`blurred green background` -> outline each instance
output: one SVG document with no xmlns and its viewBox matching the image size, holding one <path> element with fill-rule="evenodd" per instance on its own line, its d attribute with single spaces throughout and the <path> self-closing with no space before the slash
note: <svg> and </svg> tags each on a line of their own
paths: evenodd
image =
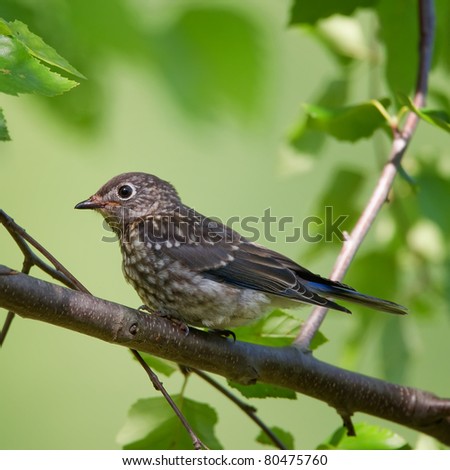
<svg viewBox="0 0 450 470">
<path fill-rule="evenodd" d="M 336 16 L 288 28 L 291 2 L 276 0 L 227 1 L 101 0 L 6 0 L 0 7 L 0 18 L 22 20 L 88 78 L 75 89 L 57 98 L 0 96 L 12 141 L 0 144 L 1 206 L 97 296 L 135 307 L 141 302 L 122 276 L 119 246 L 100 241 L 105 233 L 100 215 L 74 212 L 73 206 L 93 193 L 112 176 L 127 171 L 148 171 L 172 182 L 186 203 L 203 213 L 226 220 L 232 216 L 262 216 L 268 206 L 276 217 L 293 216 L 297 224 L 310 215 L 323 216 L 325 205 L 332 205 L 336 214 L 350 214 L 344 228 L 350 231 L 374 186 L 390 145 L 383 131 L 355 143 L 337 141 L 316 131 L 306 131 L 302 103 L 315 102 L 337 106 L 392 95 L 395 88 L 409 94 L 414 83 L 416 44 L 413 36 L 395 51 L 389 39 L 395 19 L 387 1 L 361 3 L 376 4 L 377 10 L 359 8 L 350 16 Z M 316 357 L 343 367 L 448 396 L 450 387 L 448 269 L 450 175 L 448 134 L 422 122 L 404 161 L 405 170 L 418 182 L 414 188 L 406 181 L 397 181 L 390 206 L 384 208 L 345 281 L 364 292 L 388 298 L 410 307 L 410 315 L 401 319 L 355 307 L 352 317 L 331 312 L 322 329 L 330 341 L 318 349 Z M 0 449 L 117 449 L 116 436 L 136 399 L 158 395 L 127 350 L 45 324 L 16 318 L 0 353 Z M 285 428 L 294 435 L 296 448 L 314 448 L 341 424 L 334 411 L 322 403 L 299 395 L 297 401 L 269 399 L 252 401 L 267 424 Z M 245 449 L 263 447 L 253 441 L 259 430 L 228 401 L 194 376 L 189 381 L 185 395 L 216 407 L 219 418 L 217 433 L 224 448 Z M 285 243 L 283 233 L 274 242 L 259 240 L 324 275 L 330 271 L 341 243 Z M 448 109 L 448 43 L 438 34 L 437 53 L 431 79 L 431 104 Z M 21 254 L 4 230 L 0 230 L 0 263 L 20 269 Z M 394 429 L 414 446 L 419 436 L 410 430 L 366 416 L 356 416 L 355 421 L 364 420 Z M 178 393 L 184 382 L 180 373 L 163 380 L 170 393 Z M 404 59 L 404 69 L 392 68 L 397 53 Z M 405 29 L 416 20 L 405 14 Z M 437 1 L 446 19 L 449 8 Z M 306 318 L 309 308 L 298 312 L 299 319 Z"/>
</svg>

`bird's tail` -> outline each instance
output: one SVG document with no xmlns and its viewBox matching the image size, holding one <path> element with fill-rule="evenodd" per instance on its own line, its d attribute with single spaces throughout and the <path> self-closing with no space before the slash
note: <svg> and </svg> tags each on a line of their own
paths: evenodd
<svg viewBox="0 0 450 470">
<path fill-rule="evenodd" d="M 394 302 L 363 294 L 350 288 L 343 287 L 340 286 L 328 285 L 315 282 L 308 282 L 308 287 L 315 292 L 328 298 L 339 299 L 361 304 L 370 308 L 394 314 L 407 314 L 407 308 Z"/>
</svg>

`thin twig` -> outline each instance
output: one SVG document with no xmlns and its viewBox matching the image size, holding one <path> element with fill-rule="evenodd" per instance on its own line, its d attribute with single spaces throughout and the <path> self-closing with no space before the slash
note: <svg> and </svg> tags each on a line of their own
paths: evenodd
<svg viewBox="0 0 450 470">
<path fill-rule="evenodd" d="M 28 263 L 30 267 L 34 265 L 55 279 L 59 281 L 68 287 L 76 289 L 89 294 L 89 291 L 52 255 L 40 244 L 32 237 L 8 215 L 4 211 L 0 209 L 0 221 L 8 231 L 24 255 L 24 262 Z M 53 264 L 53 268 L 36 255 L 29 247 L 28 243 L 32 246 L 39 252 L 49 261 Z"/>
<path fill-rule="evenodd" d="M 186 370 L 193 372 L 219 391 L 235 404 L 254 421 L 274 444 L 278 448 L 282 450 L 287 450 L 286 446 L 260 418 L 256 414 L 256 408 L 242 401 L 210 376 L 201 370 L 193 368 L 189 368 Z"/>
<path fill-rule="evenodd" d="M 330 278 L 337 281 L 341 281 L 345 275 L 351 262 L 381 209 L 387 200 L 403 156 L 418 124 L 419 118 L 415 113 L 409 112 L 403 129 L 393 128 L 394 137 L 388 161 L 385 166 L 368 203 L 350 235 L 345 241 L 341 251 L 337 259 L 332 272 Z M 414 104 L 418 107 L 423 107 L 425 104 L 428 85 L 428 77 L 431 61 L 434 36 L 434 5 L 433 0 L 419 0 L 419 27 L 420 31 L 419 50 L 419 62 L 414 100 Z M 315 308 L 304 324 L 298 336 L 294 342 L 295 346 L 301 349 L 308 349 L 313 338 L 324 320 L 328 310 L 320 307 Z"/>
<path fill-rule="evenodd" d="M 8 311 L 7 316 L 0 332 L 0 346 L 1 348 L 5 339 L 11 324 L 15 316 L 14 312 L 10 311 Z"/>
<path fill-rule="evenodd" d="M 133 354 L 144 369 L 147 373 L 156 390 L 160 391 L 165 398 L 168 403 L 172 408 L 175 414 L 181 422 L 189 434 L 192 440 L 194 448 L 197 450 L 204 449 L 208 450 L 208 448 L 198 437 L 193 430 L 189 423 L 173 400 L 164 387 L 162 383 L 157 376 L 150 367 L 136 350 L 130 349 Z"/>
<path fill-rule="evenodd" d="M 347 430 L 347 435 L 350 436 L 356 436 L 356 432 L 353 423 L 351 419 L 351 413 L 340 411 L 338 409 L 338 412 L 341 417 L 343 421 L 343 425 Z"/>
<path fill-rule="evenodd" d="M 10 327 L 15 316 L 15 313 L 12 311 L 8 311 L 7 316 L 0 332 L 0 347 L 2 347 L 5 340 Z M 24 253 L 24 259 L 22 268 L 21 272 L 25 274 L 29 274 L 32 266 L 33 266 L 33 262 L 23 249 L 21 248 Z M 19 241 L 14 238 L 17 242 Z M 16 237 L 19 239 L 21 237 Z"/>
</svg>

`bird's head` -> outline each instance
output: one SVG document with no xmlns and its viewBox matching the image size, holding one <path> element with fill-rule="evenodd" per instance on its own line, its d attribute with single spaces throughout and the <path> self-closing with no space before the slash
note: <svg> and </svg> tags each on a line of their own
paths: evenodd
<svg viewBox="0 0 450 470">
<path fill-rule="evenodd" d="M 182 204 L 174 187 L 169 183 L 153 175 L 142 173 L 134 172 L 119 175 L 113 178 L 106 183 L 92 196 L 76 205 L 75 209 L 91 209 L 99 211 L 114 230 L 118 230 L 131 221 L 153 215 L 170 213 Z"/>
</svg>

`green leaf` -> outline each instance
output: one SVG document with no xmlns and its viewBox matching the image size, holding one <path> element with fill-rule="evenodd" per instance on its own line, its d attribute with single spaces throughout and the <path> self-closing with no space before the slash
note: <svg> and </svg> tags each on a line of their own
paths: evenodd
<svg viewBox="0 0 450 470">
<path fill-rule="evenodd" d="M 234 329 L 235 334 L 240 341 L 245 341 L 268 346 L 273 346 L 278 347 L 290 345 L 297 335 L 300 328 L 300 322 L 298 318 L 293 315 L 279 309 L 276 309 L 256 322 L 248 326 L 245 326 Z"/>
<path fill-rule="evenodd" d="M 309 230 L 308 235 L 312 242 L 316 237 L 319 242 L 313 242 L 308 244 L 307 250 L 302 256 L 301 264 L 306 264 L 313 263 L 321 253 L 332 250 L 337 250 L 341 248 L 343 240 L 339 240 L 337 231 L 332 229 L 333 225 L 335 226 L 341 221 L 338 227 L 342 234 L 345 231 L 350 231 L 360 214 L 359 197 L 364 185 L 364 174 L 359 170 L 343 168 L 337 168 L 332 175 L 332 179 L 328 185 L 325 192 L 315 203 L 312 213 L 319 217 L 324 223 Z M 341 188 L 346 188 L 344 192 Z"/>
<path fill-rule="evenodd" d="M 450 115 L 450 98 L 446 90 L 436 86 L 433 87 L 430 87 L 428 97 L 441 108 L 443 108 L 446 113 Z"/>
<path fill-rule="evenodd" d="M 130 409 L 125 423 L 117 437 L 117 441 L 124 449 L 143 450 L 169 450 L 192 449 L 192 441 L 186 430 L 163 397 L 138 400 Z M 215 410 L 208 405 L 191 400 L 180 395 L 171 396 L 200 439 L 211 449 L 223 449 L 214 432 L 214 428 L 217 422 L 217 416 Z"/>
<path fill-rule="evenodd" d="M 384 42 L 386 50 L 386 76 L 389 87 L 393 93 L 400 91 L 408 93 L 413 89 L 418 65 L 418 50 L 417 46 L 419 37 L 418 30 L 418 14 L 417 7 L 418 3 L 410 0 L 380 0 L 376 9 L 379 17 L 380 33 L 380 39 Z"/>
<path fill-rule="evenodd" d="M 287 449 L 295 449 L 294 439 L 292 434 L 276 426 L 269 429 L 281 440 Z M 264 445 L 273 446 L 271 447 L 276 447 L 271 439 L 262 430 L 258 436 L 257 435 L 256 441 Z"/>
<path fill-rule="evenodd" d="M 338 60 L 340 64 L 345 66 L 349 64 L 354 60 L 371 60 L 373 53 L 366 43 L 362 22 L 358 19 L 338 15 L 321 22 L 313 31 L 317 37 Z"/>
<path fill-rule="evenodd" d="M 363 293 L 390 300 L 401 302 L 401 298 L 397 296 L 400 269 L 396 250 L 392 247 L 379 247 L 360 256 L 356 257 L 345 280 L 350 285 Z M 357 368 L 361 360 L 361 350 L 370 343 L 370 339 L 378 330 L 381 321 L 396 321 L 387 315 L 382 315 L 363 306 L 352 304 L 350 308 L 355 315 L 353 327 L 344 344 L 342 364 L 347 368 Z M 391 352 L 396 346 L 390 342 L 396 339 L 394 334 L 383 337 L 383 344 L 377 351 L 378 357 L 376 358 L 384 370 L 394 374 L 392 367 L 400 366 L 407 372 L 409 363 L 400 364 L 401 354 L 390 358 L 383 352 L 382 347 L 387 347 Z M 383 361 L 391 361 L 391 367 Z"/>
<path fill-rule="evenodd" d="M 248 326 L 244 326 L 239 328 L 234 329 L 236 336 L 239 340 L 267 346 L 279 347 L 291 345 L 293 341 L 297 336 L 302 324 L 299 320 L 297 316 L 279 309 L 276 309 L 266 316 Z M 313 340 L 311 346 L 312 350 L 329 341 L 319 330 Z"/>
<path fill-rule="evenodd" d="M 27 5 L 8 0 L 2 3 L 2 12 L 5 17 L 25 19 L 31 29 L 38 28 L 43 37 L 51 37 L 55 44 L 64 45 L 65 51 L 73 57 L 76 57 L 78 62 L 83 69 L 92 70 L 92 65 L 98 58 L 97 50 L 88 42 L 87 35 L 88 26 L 84 25 L 84 29 L 77 38 L 76 24 L 70 10 L 71 6 L 65 4 L 63 13 L 56 6 L 42 10 L 37 4 Z M 68 123 L 72 123 L 85 127 L 92 127 L 97 123 L 101 107 L 99 103 L 103 95 L 93 73 L 94 78 L 80 87 L 73 93 L 59 93 L 58 98 L 51 100 L 45 100 L 45 104 L 64 116 L 59 115 Z M 67 79 L 67 73 L 71 73 L 79 77 L 84 77 L 52 48 L 44 43 L 42 39 L 28 30 L 28 26 L 18 21 L 8 23 L 0 18 L 0 34 L 10 37 L 25 49 L 31 59 L 36 59 L 42 66 L 48 66 L 52 71 L 61 72 Z M 11 90 L 10 93 L 15 94 L 28 91 L 21 86 L 19 90 Z M 108 22 L 110 18 L 112 0 L 108 5 Z M 84 10 L 84 18 L 90 18 L 92 11 L 88 13 Z M 76 7 L 79 12 L 82 0 L 78 0 Z M 33 89 L 29 92 L 39 94 L 38 90 Z M 45 97 L 56 93 L 46 93 Z M 89 54 L 84 54 L 83 51 L 89 50 Z M 3 90 L 0 82 L 0 92 Z M 100 44 L 100 39 L 95 45 Z M 96 21 L 100 21 L 96 15 Z M 8 84 L 8 90 L 12 87 Z"/>
<path fill-rule="evenodd" d="M 205 3 L 205 8 L 191 8 L 178 15 L 176 21 L 153 39 L 152 44 L 165 77 L 166 83 L 170 86 L 178 101 L 191 116 L 202 119 L 210 119 L 223 109 L 232 112 L 248 121 L 249 117 L 259 117 L 259 113 L 263 90 L 264 71 L 261 55 L 266 53 L 262 48 L 261 27 L 248 16 L 224 6 L 208 8 Z"/>
<path fill-rule="evenodd" d="M 446 448 L 448 447 L 441 443 L 436 439 L 428 435 L 424 434 L 419 434 L 417 440 L 415 444 L 414 450 L 443 450 L 448 449 Z"/>
<path fill-rule="evenodd" d="M 368 138 L 379 128 L 389 123 L 389 117 L 385 108 L 389 105 L 390 99 L 383 99 L 378 101 L 376 100 L 352 106 L 337 108 L 332 108 L 314 105 L 304 105 L 308 116 L 308 126 L 312 129 L 320 130 L 329 134 L 339 140 L 354 142 L 362 138 Z"/>
<path fill-rule="evenodd" d="M 309 348 L 312 351 L 316 350 L 318 347 L 328 342 L 328 340 L 325 336 L 324 334 L 319 331 L 316 331 L 311 341 Z"/>
<path fill-rule="evenodd" d="M 308 117 L 302 115 L 295 127 L 291 132 L 289 139 L 292 146 L 302 153 L 313 154 L 318 154 L 325 143 L 326 137 L 322 132 L 312 129 L 308 125 Z M 334 106 L 332 107 L 342 106 L 347 98 L 349 85 L 349 80 L 345 79 L 332 80 L 326 84 L 318 97 L 313 101 L 320 106 Z"/>
<path fill-rule="evenodd" d="M 344 428 L 340 428 L 326 441 L 317 448 L 319 449 L 359 450 L 389 450 L 412 449 L 404 438 L 388 429 L 364 423 L 357 423 L 355 426 L 356 436 L 347 436 L 347 430 Z"/>
<path fill-rule="evenodd" d="M 360 214 L 361 209 L 357 201 L 360 194 L 364 186 L 365 177 L 361 171 L 355 168 L 339 168 L 333 173 L 333 178 L 327 187 L 326 191 L 316 203 L 316 207 L 315 214 L 321 214 L 325 207 L 325 212 L 322 216 L 325 222 L 323 229 L 323 233 L 325 240 L 328 244 L 336 240 L 340 245 L 343 241 L 338 239 L 337 234 L 333 234 L 330 228 L 338 217 L 345 215 L 347 218 L 339 228 L 341 231 L 346 230 L 350 230 Z M 346 188 L 345 192 L 341 188 Z"/>
<path fill-rule="evenodd" d="M 358 8 L 365 7 L 372 7 L 380 0 L 327 0 L 315 1 L 295 0 L 292 7 L 290 24 L 303 23 L 313 24 L 319 20 L 335 14 L 350 15 Z"/>
<path fill-rule="evenodd" d="M 441 110 L 433 110 L 425 108 L 417 108 L 414 104 L 410 97 L 407 96 L 402 93 L 398 93 L 397 95 L 400 103 L 406 106 L 413 112 L 422 119 L 428 123 L 441 128 L 450 133 L 450 117 L 445 111 Z"/>
<path fill-rule="evenodd" d="M 398 259 L 396 251 L 387 247 L 378 246 L 372 251 L 368 251 L 364 254 L 359 255 L 353 262 L 346 279 L 351 286 L 355 287 L 358 291 L 387 299 L 391 299 L 395 296 L 399 281 L 399 276 L 400 268 L 398 264 Z M 368 309 L 366 307 L 353 304 L 355 309 Z"/>
<path fill-rule="evenodd" d="M 146 363 L 154 370 L 167 376 L 171 376 L 175 372 L 178 370 L 174 363 L 164 359 L 156 357 L 147 353 L 140 352 L 139 353 Z M 134 356 L 132 357 L 136 360 Z"/>
<path fill-rule="evenodd" d="M 353 325 L 349 333 L 345 339 L 344 346 L 340 360 L 340 365 L 347 369 L 357 369 L 362 359 L 362 354 L 363 348 L 367 348 L 367 345 L 373 336 L 373 332 L 375 331 L 380 320 L 379 316 L 368 314 L 370 315 L 359 315 Z"/>
<path fill-rule="evenodd" d="M 56 73 L 51 71 L 32 56 L 21 42 L 13 38 L 6 36 L 0 36 L 0 91 L 10 94 L 15 95 L 19 93 L 34 93 L 46 96 L 54 96 L 65 92 L 78 85 L 78 83 L 63 77 Z"/>
<path fill-rule="evenodd" d="M 9 135 L 6 123 L 6 119 L 5 118 L 2 110 L 0 108 L 0 141 L 7 141 L 11 140 Z"/>
<path fill-rule="evenodd" d="M 0 35 L 11 36 L 12 36 L 13 33 L 8 24 L 4 19 L 0 18 Z"/>
<path fill-rule="evenodd" d="M 418 197 L 418 201 L 420 209 L 420 213 L 425 217 L 433 221 L 442 229 L 442 233 L 447 236 L 450 234 L 450 220 L 448 213 L 447 205 L 441 202 L 450 200 L 450 187 L 447 175 L 440 173 L 438 165 L 436 165 L 424 162 L 419 174 L 417 176 L 417 183 L 419 188 Z"/>
<path fill-rule="evenodd" d="M 297 397 L 295 391 L 285 388 L 271 385 L 263 383 L 259 383 L 250 385 L 243 385 L 232 381 L 228 381 L 229 386 L 238 390 L 244 397 L 249 398 L 282 398 L 295 400 Z"/>
<path fill-rule="evenodd" d="M 84 75 L 77 71 L 74 67 L 69 64 L 69 62 L 58 54 L 55 49 L 46 44 L 40 37 L 29 31 L 28 26 L 17 20 L 9 24 L 9 27 L 15 38 L 21 42 L 24 45 L 31 55 L 48 64 L 65 71 L 78 77 L 78 78 L 85 79 Z"/>
<path fill-rule="evenodd" d="M 433 49 L 433 65 L 443 65 L 447 74 L 450 70 L 450 56 L 449 52 L 450 38 L 450 28 L 448 27 L 450 20 L 450 2 L 447 0 L 435 0 L 435 9 L 436 13 L 435 17 L 436 21 L 435 42 Z"/>
</svg>

